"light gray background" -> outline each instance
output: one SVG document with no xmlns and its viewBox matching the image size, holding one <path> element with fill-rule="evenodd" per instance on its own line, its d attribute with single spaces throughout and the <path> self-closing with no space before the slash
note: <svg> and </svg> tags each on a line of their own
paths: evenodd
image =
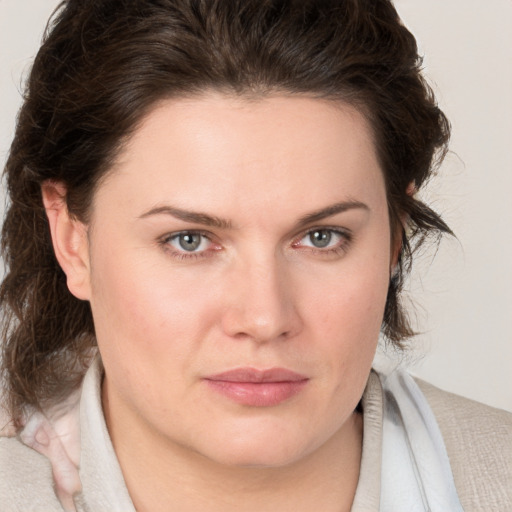
<svg viewBox="0 0 512 512">
<path fill-rule="evenodd" d="M 425 195 L 457 234 L 458 241 L 445 241 L 437 255 L 427 254 L 422 257 L 409 288 L 416 304 L 413 313 L 418 318 L 423 334 L 414 342 L 415 348 L 406 360 L 411 372 L 445 389 L 512 411 L 512 67 L 512 0 L 396 0 L 396 6 L 406 24 L 416 36 L 425 59 L 426 74 L 453 126 L 452 150 L 440 171 L 441 176 L 431 185 Z M 15 116 L 20 103 L 21 82 L 37 49 L 47 19 L 58 0 L 0 0 L 0 163 L 4 162 L 13 132 Z M 389 364 L 387 357 L 379 356 L 379 364 Z"/>
</svg>

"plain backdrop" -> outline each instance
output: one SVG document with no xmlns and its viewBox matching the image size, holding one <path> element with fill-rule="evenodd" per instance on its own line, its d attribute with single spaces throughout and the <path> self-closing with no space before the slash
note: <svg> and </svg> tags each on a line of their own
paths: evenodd
<svg viewBox="0 0 512 512">
<path fill-rule="evenodd" d="M 396 0 L 395 4 L 405 23 L 416 36 L 424 61 L 425 72 L 453 126 L 451 150 L 439 173 L 424 195 L 455 231 L 458 240 L 444 240 L 438 252 L 422 254 L 408 288 L 414 303 L 409 309 L 418 322 L 421 333 L 413 342 L 414 349 L 400 358 L 391 352 L 379 356 L 378 364 L 386 364 L 397 359 L 404 360 L 412 373 L 447 390 L 512 411 L 512 91 L 512 0 Z M 57 4 L 58 0 L 0 0 L 0 161 L 3 165 L 13 133 L 15 116 L 20 103 L 21 82 L 37 50 L 47 18 Z"/>
</svg>

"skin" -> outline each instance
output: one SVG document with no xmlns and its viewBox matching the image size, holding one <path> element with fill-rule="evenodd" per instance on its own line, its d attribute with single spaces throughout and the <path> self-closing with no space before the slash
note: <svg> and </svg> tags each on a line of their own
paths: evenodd
<svg viewBox="0 0 512 512">
<path fill-rule="evenodd" d="M 351 106 L 306 97 L 278 95 L 253 100 L 208 93 L 194 98 L 166 100 L 155 107 L 132 137 L 95 194 L 89 226 L 68 217 L 61 184 L 47 183 L 42 187 L 57 257 L 67 275 L 70 291 L 91 304 L 99 347 L 106 371 L 103 387 L 103 406 L 109 430 L 136 510 L 240 510 L 349 510 L 356 489 L 361 455 L 362 419 L 355 409 L 363 392 L 377 344 L 396 247 L 392 247 L 384 181 L 367 121 Z M 308 378 L 300 393 L 272 407 L 243 406 L 212 389 L 203 378 L 238 367 L 290 369 Z M 200 245 L 193 253 L 182 249 L 178 233 L 199 234 Z M 176 210 L 202 213 L 219 220 L 215 225 L 202 225 L 203 218 L 187 218 Z M 325 247 L 315 247 L 312 230 L 332 239 Z"/>
</svg>

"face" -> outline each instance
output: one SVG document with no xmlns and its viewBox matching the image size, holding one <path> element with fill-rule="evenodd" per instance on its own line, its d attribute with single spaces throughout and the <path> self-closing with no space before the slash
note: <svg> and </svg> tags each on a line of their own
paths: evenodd
<svg viewBox="0 0 512 512">
<path fill-rule="evenodd" d="M 391 262 L 390 232 L 384 183 L 369 128 L 363 117 L 349 106 L 303 97 L 272 96 L 250 101 L 211 93 L 197 98 L 169 100 L 158 105 L 140 126 L 95 195 L 88 235 L 89 272 L 86 298 L 90 300 L 100 350 L 106 371 L 105 394 L 111 421 L 122 418 L 162 442 L 189 450 L 225 464 L 272 466 L 286 465 L 316 451 L 343 430 L 361 397 L 373 359 L 385 305 Z"/>
</svg>

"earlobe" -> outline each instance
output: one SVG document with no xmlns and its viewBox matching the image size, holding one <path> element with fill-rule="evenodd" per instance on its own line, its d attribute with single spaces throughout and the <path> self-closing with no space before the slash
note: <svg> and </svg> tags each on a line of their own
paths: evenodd
<svg viewBox="0 0 512 512">
<path fill-rule="evenodd" d="M 90 300 L 90 268 L 87 229 L 86 225 L 71 216 L 67 208 L 66 197 L 67 190 L 63 183 L 49 180 L 43 183 L 41 187 L 43 202 L 48 220 L 54 251 L 58 262 L 67 277 L 67 286 L 71 293 L 76 297 L 82 300 Z"/>
</svg>

